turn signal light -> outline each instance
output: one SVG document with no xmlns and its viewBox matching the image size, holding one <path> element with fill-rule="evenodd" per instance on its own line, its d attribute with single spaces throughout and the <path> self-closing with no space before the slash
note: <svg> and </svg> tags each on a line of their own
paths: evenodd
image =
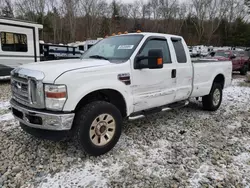
<svg viewBox="0 0 250 188">
<path fill-rule="evenodd" d="M 158 58 L 157 61 L 157 65 L 162 65 L 163 63 L 163 58 Z"/>
<path fill-rule="evenodd" d="M 49 98 L 56 98 L 57 99 L 62 98 L 66 98 L 67 97 L 67 93 L 65 92 L 60 92 L 56 93 L 52 92 L 46 92 L 46 97 Z"/>
</svg>

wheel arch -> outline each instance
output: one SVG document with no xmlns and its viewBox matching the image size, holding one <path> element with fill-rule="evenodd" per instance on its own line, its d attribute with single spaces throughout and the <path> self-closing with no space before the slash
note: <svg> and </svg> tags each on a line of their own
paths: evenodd
<svg viewBox="0 0 250 188">
<path fill-rule="evenodd" d="M 122 115 L 122 117 L 127 117 L 127 106 L 126 101 L 123 95 L 118 91 L 114 89 L 98 89 L 87 94 L 79 101 L 75 108 L 75 111 L 79 110 L 79 108 L 88 104 L 95 101 L 104 101 L 108 102 L 112 104 L 118 108 Z"/>
<path fill-rule="evenodd" d="M 225 85 L 225 76 L 222 74 L 218 74 L 214 79 L 213 84 L 217 83 L 221 84 L 222 88 L 223 89 Z"/>
</svg>

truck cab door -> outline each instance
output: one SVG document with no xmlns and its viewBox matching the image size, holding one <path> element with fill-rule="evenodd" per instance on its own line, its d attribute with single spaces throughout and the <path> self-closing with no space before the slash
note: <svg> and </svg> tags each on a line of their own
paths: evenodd
<svg viewBox="0 0 250 188">
<path fill-rule="evenodd" d="M 170 55 L 169 47 L 167 39 L 164 37 L 149 37 L 139 51 L 137 56 L 148 56 L 149 50 L 156 49 L 161 49 L 163 53 L 163 62 L 164 64 L 162 69 L 135 69 L 134 64 L 132 67 L 132 91 L 134 99 L 134 112 L 136 112 L 148 109 L 165 105 L 173 102 L 175 97 L 176 81 L 176 65 L 172 63 Z M 143 60 L 143 63 L 147 63 L 148 60 Z"/>
<path fill-rule="evenodd" d="M 190 97 L 192 90 L 193 74 L 193 70 L 191 62 L 190 56 L 186 56 L 188 55 L 188 49 L 184 47 L 186 46 L 186 45 L 183 39 L 173 37 L 172 39 L 171 37 L 173 48 L 175 51 L 176 57 L 173 57 L 173 61 L 175 61 L 177 70 L 176 75 L 177 82 L 176 85 L 176 94 L 175 101 L 179 101 L 186 100 Z"/>
</svg>

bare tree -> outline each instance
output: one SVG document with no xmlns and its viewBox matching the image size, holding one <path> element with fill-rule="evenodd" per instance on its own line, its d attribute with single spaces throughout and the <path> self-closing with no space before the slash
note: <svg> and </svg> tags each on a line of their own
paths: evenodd
<svg viewBox="0 0 250 188">
<path fill-rule="evenodd" d="M 178 29 L 174 32 L 177 34 L 181 34 L 181 31 L 185 22 L 186 16 L 187 18 L 188 8 L 187 8 L 188 6 L 186 2 L 183 3 L 179 4 L 177 11 L 178 24 L 175 24 L 177 28 Z"/>
<path fill-rule="evenodd" d="M 222 21 L 225 17 L 227 10 L 228 12 L 228 7 L 227 0 L 211 0 L 209 4 L 208 5 L 208 18 L 209 26 L 206 31 L 207 31 L 207 37 L 208 35 L 207 43 L 210 44 L 212 37 L 217 30 L 221 24 Z"/>
<path fill-rule="evenodd" d="M 149 5 L 151 10 L 149 11 L 152 13 L 153 17 L 153 19 L 158 19 L 159 17 L 159 11 L 158 13 L 159 5 L 159 0 L 149 0 Z"/>
<path fill-rule="evenodd" d="M 192 14 L 193 18 L 192 21 L 197 33 L 198 38 L 198 42 L 200 43 L 204 35 L 205 29 L 204 25 L 206 20 L 207 12 L 207 10 L 209 6 L 210 0 L 192 0 L 191 8 L 192 10 Z"/>
<path fill-rule="evenodd" d="M 76 29 L 76 15 L 78 10 L 79 0 L 70 0 L 72 1 L 66 0 L 61 1 L 63 2 L 62 7 L 65 15 L 65 19 L 67 23 L 68 27 L 69 39 L 71 41 L 75 41 Z"/>
<path fill-rule="evenodd" d="M 53 40 L 55 44 L 60 35 L 58 31 L 59 31 L 59 25 L 63 25 L 59 23 L 61 22 L 60 16 L 59 13 L 60 15 L 59 9 L 60 11 L 60 0 L 59 2 L 56 0 L 50 0 L 48 3 L 48 9 L 50 13 L 50 17 L 49 18 L 51 22 L 51 26 L 53 31 Z"/>
<path fill-rule="evenodd" d="M 87 22 L 86 27 L 85 26 L 86 30 L 87 38 L 93 35 L 93 32 L 95 36 L 98 32 L 98 29 L 96 29 L 100 24 L 98 20 L 102 17 L 107 16 L 107 14 L 108 4 L 103 0 L 80 0 L 79 6 L 80 4 L 80 10 L 79 12 L 81 16 L 85 17 L 85 18 Z"/>
<path fill-rule="evenodd" d="M 29 14 L 26 19 L 28 19 L 32 21 L 37 21 L 35 15 L 35 14 L 39 16 L 40 16 L 42 24 L 44 20 L 44 16 L 46 13 L 46 9 L 47 1 L 49 0 L 16 0 L 16 5 L 19 15 L 24 16 L 28 14 Z M 34 14 L 33 16 L 30 14 L 28 13 L 32 13 Z M 29 17 L 30 16 L 32 17 Z"/>
<path fill-rule="evenodd" d="M 11 0 L 0 0 L 0 15 L 2 15 L 2 16 L 11 18 L 14 17 L 14 11 L 13 4 Z"/>
<path fill-rule="evenodd" d="M 240 0 L 226 0 L 227 5 L 227 9 L 228 9 L 226 13 L 226 17 L 229 23 L 235 22 L 234 21 L 238 18 L 245 18 L 248 13 L 244 1 Z"/>
<path fill-rule="evenodd" d="M 169 25 L 170 21 L 170 19 L 175 17 L 176 19 L 176 15 L 178 8 L 178 4 L 177 0 L 160 0 L 159 3 L 159 11 L 160 15 L 163 20 L 163 27 L 165 32 L 171 32 L 170 29 Z"/>
</svg>

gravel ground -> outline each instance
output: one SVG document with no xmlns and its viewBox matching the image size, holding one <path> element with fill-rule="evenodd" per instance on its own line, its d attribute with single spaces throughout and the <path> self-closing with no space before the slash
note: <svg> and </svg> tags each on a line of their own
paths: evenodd
<svg viewBox="0 0 250 188">
<path fill-rule="evenodd" d="M 10 113 L 8 100 L 10 96 L 8 83 L 0 84 L 0 183 L 0 187 L 43 188 L 51 187 L 55 188 L 64 187 L 171 187 L 250 187 L 250 87 L 238 87 L 243 79 L 237 76 L 232 86 L 224 91 L 224 98 L 221 108 L 216 112 L 206 112 L 202 111 L 200 103 L 194 101 L 187 107 L 179 110 L 152 115 L 143 120 L 125 123 L 122 136 L 116 147 L 106 155 L 99 157 L 90 157 L 86 155 L 70 142 L 53 142 L 36 139 L 22 131 Z"/>
</svg>

